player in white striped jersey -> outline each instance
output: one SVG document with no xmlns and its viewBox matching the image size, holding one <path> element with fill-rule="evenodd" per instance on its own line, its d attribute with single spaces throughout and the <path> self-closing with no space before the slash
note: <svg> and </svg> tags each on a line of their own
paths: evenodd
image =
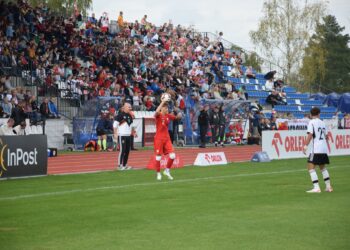
<svg viewBox="0 0 350 250">
<path fill-rule="evenodd" d="M 318 180 L 317 174 L 315 170 L 316 164 L 320 167 L 326 186 L 325 192 L 332 192 L 333 190 L 330 181 L 329 173 L 324 164 L 329 164 L 327 141 L 328 140 L 327 131 L 325 124 L 320 118 L 320 108 L 315 107 L 310 110 L 312 118 L 308 125 L 307 132 L 307 137 L 303 151 L 305 155 L 309 144 L 312 139 L 312 146 L 311 151 L 308 158 L 308 170 L 312 180 L 313 184 L 313 189 L 306 192 L 311 193 L 320 193 L 321 191 Z"/>
</svg>

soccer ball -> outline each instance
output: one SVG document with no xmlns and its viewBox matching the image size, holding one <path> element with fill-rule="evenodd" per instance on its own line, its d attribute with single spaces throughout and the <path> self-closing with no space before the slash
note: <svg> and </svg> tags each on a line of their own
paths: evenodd
<svg viewBox="0 0 350 250">
<path fill-rule="evenodd" d="M 171 99 L 171 98 L 170 94 L 166 93 L 163 93 L 161 96 L 161 101 L 169 102 Z"/>
</svg>

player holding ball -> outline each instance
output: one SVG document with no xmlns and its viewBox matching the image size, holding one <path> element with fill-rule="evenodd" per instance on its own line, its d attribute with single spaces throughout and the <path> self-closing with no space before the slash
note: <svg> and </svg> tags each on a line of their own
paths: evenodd
<svg viewBox="0 0 350 250">
<path fill-rule="evenodd" d="M 170 121 L 177 119 L 181 119 L 182 116 L 180 112 L 176 117 L 173 113 L 169 113 L 168 107 L 168 103 L 171 99 L 170 94 L 164 93 L 161 97 L 161 102 L 155 112 L 156 128 L 156 134 L 154 138 L 154 149 L 156 156 L 156 162 L 157 180 L 161 180 L 162 176 L 160 172 L 160 163 L 162 155 L 166 155 L 169 154 L 168 162 L 167 163 L 166 168 L 163 173 L 168 179 L 173 180 L 173 178 L 170 173 L 170 169 L 172 165 L 175 158 L 175 154 L 168 130 L 168 126 Z"/>
</svg>

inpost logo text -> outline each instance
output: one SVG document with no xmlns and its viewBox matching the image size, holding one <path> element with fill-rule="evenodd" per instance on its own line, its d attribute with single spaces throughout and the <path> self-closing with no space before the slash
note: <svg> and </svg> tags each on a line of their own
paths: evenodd
<svg viewBox="0 0 350 250">
<path fill-rule="evenodd" d="M 12 151 L 9 149 L 7 149 L 7 167 L 13 166 L 17 166 L 22 164 L 26 166 L 27 165 L 37 165 L 37 156 L 38 152 L 36 148 L 35 148 L 31 151 L 24 151 L 23 149 L 19 148 L 15 149 L 17 150 Z"/>
<path fill-rule="evenodd" d="M 11 150 L 11 147 L 10 149 L 6 143 L 5 145 L 1 139 L 0 140 L 0 176 L 2 176 L 2 174 L 8 170 L 8 167 L 16 167 L 22 165 L 27 166 L 32 165 L 36 165 L 38 164 L 37 160 L 38 152 L 36 147 L 32 150 L 27 151 L 20 148 L 14 149 L 16 150 Z"/>
</svg>

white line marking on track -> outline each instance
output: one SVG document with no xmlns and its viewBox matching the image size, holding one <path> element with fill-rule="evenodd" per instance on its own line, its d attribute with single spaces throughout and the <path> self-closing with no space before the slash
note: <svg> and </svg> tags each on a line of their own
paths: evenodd
<svg viewBox="0 0 350 250">
<path fill-rule="evenodd" d="M 80 189 L 76 189 L 64 191 L 51 192 L 31 194 L 13 196 L 9 197 L 0 197 L 0 201 L 18 200 L 23 199 L 52 196 L 62 195 L 76 193 L 81 193 L 95 191 L 114 189 L 122 189 L 129 188 L 140 187 L 169 184 L 184 183 L 209 180 L 223 179 L 241 177 L 257 176 L 264 175 L 272 175 L 279 174 L 292 173 L 304 171 L 308 171 L 304 168 L 303 169 L 268 172 L 257 173 L 245 174 L 227 175 L 221 176 L 213 176 L 196 178 L 176 180 L 163 182 L 156 182 L 156 180 L 153 182 L 140 183 L 123 185 L 115 186 L 105 186 L 92 188 Z M 341 168 L 333 166 L 332 169 L 337 168 Z"/>
</svg>

